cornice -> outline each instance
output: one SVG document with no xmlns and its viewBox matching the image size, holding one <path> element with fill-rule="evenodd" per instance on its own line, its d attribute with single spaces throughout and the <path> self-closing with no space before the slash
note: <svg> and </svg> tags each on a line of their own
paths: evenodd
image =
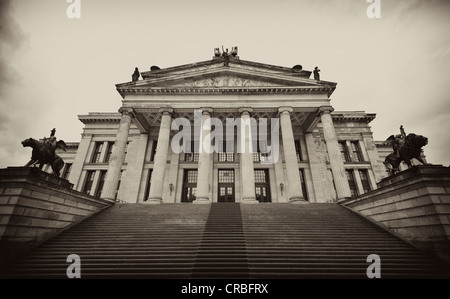
<svg viewBox="0 0 450 299">
<path fill-rule="evenodd" d="M 79 115 L 78 117 L 80 121 L 86 124 L 87 123 L 99 123 L 97 122 L 113 123 L 120 122 L 121 118 L 121 114 L 119 113 L 91 113 L 93 114 L 85 115 Z"/>
<path fill-rule="evenodd" d="M 244 95 L 253 94 L 321 94 L 326 93 L 329 97 L 334 91 L 336 87 L 254 87 L 238 88 L 234 87 L 214 88 L 139 88 L 135 87 L 131 88 L 123 87 L 117 89 L 123 98 L 127 95 L 221 95 L 246 94 Z"/>
<path fill-rule="evenodd" d="M 360 113 L 356 113 L 350 114 L 352 113 L 333 112 L 331 115 L 334 122 L 346 122 L 350 121 L 361 122 L 369 123 L 375 119 L 377 114 L 373 113 L 363 113 L 365 112 Z"/>
</svg>

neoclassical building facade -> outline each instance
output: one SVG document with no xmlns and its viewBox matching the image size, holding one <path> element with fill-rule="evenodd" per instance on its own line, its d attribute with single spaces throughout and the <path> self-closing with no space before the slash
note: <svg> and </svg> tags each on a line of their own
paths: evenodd
<svg viewBox="0 0 450 299">
<path fill-rule="evenodd" d="M 133 203 L 200 203 L 225 202 L 258 203 L 268 202 L 277 203 L 324 203 L 365 193 L 377 187 L 377 182 L 388 175 L 382 161 L 393 150 L 382 142 L 375 142 L 369 125 L 376 115 L 359 111 L 334 111 L 330 98 L 336 87 L 336 83 L 311 78 L 312 72 L 304 70 L 299 65 L 289 68 L 241 60 L 237 55 L 217 56 L 207 61 L 162 69 L 155 67 L 141 73 L 142 79 L 115 85 L 123 100 L 118 113 L 92 113 L 78 116 L 84 126 L 81 142 L 69 143 L 67 152 L 59 153 L 66 163 L 62 175 L 74 184 L 75 189 L 98 197 Z"/>
</svg>

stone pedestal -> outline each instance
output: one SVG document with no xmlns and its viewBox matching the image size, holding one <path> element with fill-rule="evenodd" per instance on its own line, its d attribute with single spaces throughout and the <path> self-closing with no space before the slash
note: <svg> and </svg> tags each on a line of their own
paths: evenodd
<svg viewBox="0 0 450 299">
<path fill-rule="evenodd" d="M 0 266 L 19 256 L 38 243 L 55 236 L 63 230 L 77 223 L 99 211 L 113 205 L 115 201 L 96 198 L 72 189 L 73 185 L 66 180 L 49 174 L 32 167 L 10 167 L 6 169 L 0 169 Z"/>
<path fill-rule="evenodd" d="M 377 189 L 353 199 L 347 199 L 337 202 L 375 221 L 381 225 L 417 247 L 434 253 L 444 260 L 450 263 L 450 168 L 437 165 L 419 165 L 381 180 Z"/>
</svg>

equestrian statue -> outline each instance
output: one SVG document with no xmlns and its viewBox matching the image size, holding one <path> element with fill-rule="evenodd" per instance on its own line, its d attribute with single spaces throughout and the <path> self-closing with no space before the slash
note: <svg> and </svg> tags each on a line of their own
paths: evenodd
<svg viewBox="0 0 450 299">
<path fill-rule="evenodd" d="M 421 158 L 422 151 L 422 147 L 428 144 L 428 138 L 423 136 L 411 133 L 407 135 L 404 130 L 403 126 L 400 126 L 400 134 L 396 135 L 392 135 L 386 140 L 393 148 L 394 152 L 390 154 L 386 157 L 384 162 L 385 166 L 389 169 L 390 175 L 394 174 L 400 171 L 399 166 L 403 160 L 407 165 L 410 169 L 412 166 L 411 160 L 414 158 L 423 164 L 428 164 Z"/>
<path fill-rule="evenodd" d="M 52 128 L 50 138 L 45 137 L 41 140 L 37 140 L 32 138 L 27 139 L 21 142 L 24 147 L 32 147 L 32 155 L 31 160 L 23 167 L 35 166 L 39 163 L 39 169 L 42 170 L 42 168 L 45 164 L 49 164 L 52 168 L 54 176 L 60 176 L 60 171 L 64 165 L 64 162 L 61 157 L 56 154 L 56 149 L 60 148 L 66 152 L 66 143 L 62 140 L 57 141 L 55 134 L 56 130 Z"/>
</svg>

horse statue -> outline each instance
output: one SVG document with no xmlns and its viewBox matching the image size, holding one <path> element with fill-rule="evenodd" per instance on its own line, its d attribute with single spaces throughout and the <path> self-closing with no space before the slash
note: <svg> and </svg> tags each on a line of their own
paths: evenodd
<svg viewBox="0 0 450 299">
<path fill-rule="evenodd" d="M 24 147 L 31 147 L 33 150 L 31 160 L 23 167 L 35 166 L 39 163 L 39 169 L 42 170 L 42 168 L 45 164 L 49 164 L 52 168 L 54 176 L 60 176 L 60 171 L 64 165 L 62 158 L 55 153 L 56 149 L 59 148 L 66 151 L 66 146 L 65 142 L 61 140 L 57 141 L 54 135 L 55 130 L 53 128 L 51 138 L 44 138 L 42 141 L 31 138 L 25 140 L 21 142 Z"/>
<path fill-rule="evenodd" d="M 428 164 L 421 158 L 422 147 L 428 144 L 428 138 L 421 135 L 417 135 L 412 133 L 406 135 L 403 129 L 403 126 L 400 127 L 401 134 L 396 136 L 392 135 L 386 141 L 393 146 L 394 152 L 390 154 L 386 157 L 384 162 L 385 166 L 389 169 L 390 175 L 394 174 L 400 171 L 399 166 L 403 160 L 407 165 L 410 169 L 412 166 L 411 160 L 414 158 L 423 164 Z"/>
</svg>

